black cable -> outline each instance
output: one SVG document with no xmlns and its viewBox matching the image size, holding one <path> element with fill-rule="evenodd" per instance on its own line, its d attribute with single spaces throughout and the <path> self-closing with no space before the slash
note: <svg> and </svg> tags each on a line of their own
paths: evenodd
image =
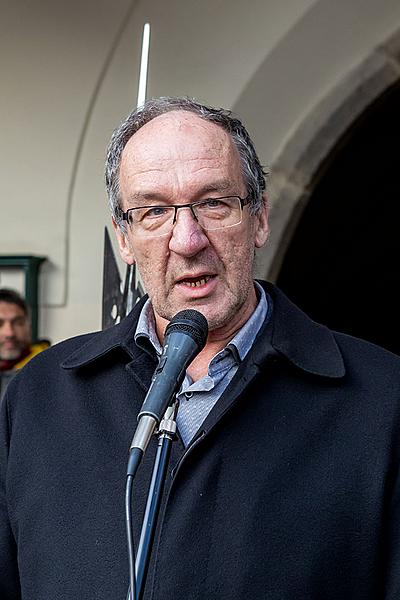
<svg viewBox="0 0 400 600">
<path fill-rule="evenodd" d="M 132 498 L 133 476 L 128 474 L 126 484 L 125 504 L 126 522 L 126 526 L 128 549 L 129 575 L 129 587 L 127 596 L 127 600 L 136 600 L 136 589 L 135 566 L 135 558 L 134 543 L 132 527 Z"/>
<path fill-rule="evenodd" d="M 127 473 L 125 500 L 126 527 L 128 551 L 129 575 L 129 580 L 130 584 L 128 589 L 127 600 L 136 600 L 137 596 L 136 591 L 135 558 L 133 531 L 132 508 L 132 497 L 133 481 L 140 463 L 143 456 L 143 451 L 139 448 L 131 448 L 128 462 Z"/>
</svg>

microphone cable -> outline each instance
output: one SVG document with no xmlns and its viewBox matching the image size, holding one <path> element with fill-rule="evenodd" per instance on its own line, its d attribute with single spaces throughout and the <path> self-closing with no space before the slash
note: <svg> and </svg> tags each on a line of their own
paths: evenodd
<svg viewBox="0 0 400 600">
<path fill-rule="evenodd" d="M 135 552 L 133 532 L 133 513 L 132 509 L 133 483 L 136 472 L 141 460 L 143 453 L 140 449 L 135 448 L 131 451 L 129 463 L 130 467 L 127 475 L 125 497 L 126 534 L 127 534 L 128 557 L 129 571 L 129 586 L 126 600 L 136 600 L 137 596 L 136 587 L 135 562 Z"/>
<path fill-rule="evenodd" d="M 133 479 L 133 475 L 128 475 L 126 483 L 125 503 L 126 525 L 129 570 L 129 586 L 127 596 L 127 600 L 136 600 L 136 587 L 135 564 L 135 553 L 132 522 L 132 501 Z"/>
</svg>

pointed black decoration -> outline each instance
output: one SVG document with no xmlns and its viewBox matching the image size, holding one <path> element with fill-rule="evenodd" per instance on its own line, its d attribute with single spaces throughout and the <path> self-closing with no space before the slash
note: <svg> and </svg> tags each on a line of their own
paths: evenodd
<svg viewBox="0 0 400 600">
<path fill-rule="evenodd" d="M 121 280 L 119 270 L 115 258 L 110 238 L 107 228 L 105 226 L 104 237 L 104 248 L 103 271 L 103 290 L 102 313 L 102 329 L 106 329 L 122 318 L 122 303 L 123 297 L 121 289 Z"/>
<path fill-rule="evenodd" d="M 136 270 L 134 265 L 127 267 L 123 289 L 119 269 L 115 257 L 107 227 L 105 227 L 104 246 L 103 275 L 103 291 L 102 314 L 102 329 L 107 328 L 117 323 L 128 314 L 135 304 L 143 296 L 144 291 L 140 283 L 136 277 Z"/>
</svg>

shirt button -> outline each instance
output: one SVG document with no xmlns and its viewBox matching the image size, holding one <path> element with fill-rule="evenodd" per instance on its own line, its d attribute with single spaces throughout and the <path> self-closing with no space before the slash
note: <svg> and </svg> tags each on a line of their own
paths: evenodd
<svg viewBox="0 0 400 600">
<path fill-rule="evenodd" d="M 187 391 L 189 392 L 185 392 L 185 395 L 187 399 L 188 399 L 192 398 L 193 394 L 193 392 L 191 391 Z"/>
</svg>

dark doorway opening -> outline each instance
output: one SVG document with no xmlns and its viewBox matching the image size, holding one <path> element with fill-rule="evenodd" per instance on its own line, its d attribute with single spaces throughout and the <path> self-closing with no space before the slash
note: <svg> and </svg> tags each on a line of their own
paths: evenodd
<svg viewBox="0 0 400 600">
<path fill-rule="evenodd" d="M 376 101 L 348 131 L 320 170 L 311 198 L 304 210 L 284 259 L 277 283 L 298 305 L 314 319 L 335 329 L 372 341 L 400 355 L 400 234 L 400 84 L 396 84 Z"/>
</svg>

